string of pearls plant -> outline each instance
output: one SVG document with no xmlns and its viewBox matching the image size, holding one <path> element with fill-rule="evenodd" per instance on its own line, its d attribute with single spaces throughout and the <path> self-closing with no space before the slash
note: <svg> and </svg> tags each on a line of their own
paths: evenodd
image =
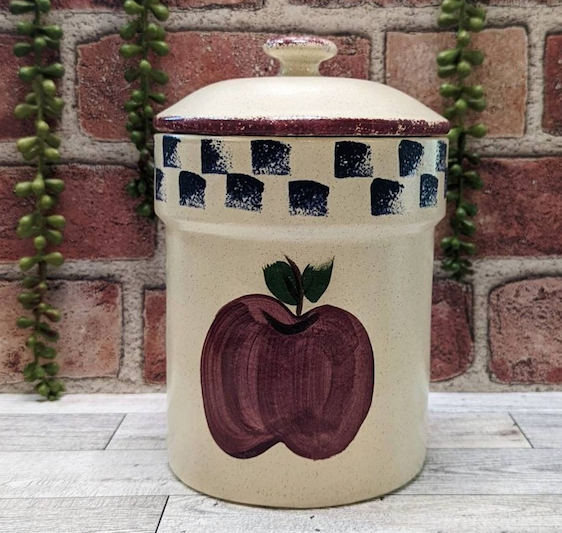
<svg viewBox="0 0 562 533">
<path fill-rule="evenodd" d="M 164 93 L 153 90 L 153 85 L 165 85 L 168 81 L 168 74 L 153 67 L 148 57 L 153 53 L 160 57 L 169 54 L 169 46 L 165 41 L 165 30 L 156 22 L 150 20 L 151 16 L 158 21 L 166 21 L 169 15 L 169 9 L 157 0 L 125 0 L 124 9 L 127 14 L 137 18 L 123 25 L 120 31 L 121 38 L 132 42 L 121 45 L 120 52 L 125 59 L 140 57 L 137 67 L 129 68 L 125 73 L 125 78 L 129 83 L 138 81 L 139 85 L 132 93 L 124 108 L 128 114 L 127 128 L 131 140 L 139 151 L 138 174 L 136 179 L 127 184 L 126 189 L 131 197 L 141 199 L 135 210 L 141 217 L 154 218 L 154 143 L 153 138 L 154 130 L 152 121 L 155 113 L 152 103 L 163 104 L 167 101 Z"/>
<path fill-rule="evenodd" d="M 25 161 L 35 164 L 35 174 L 32 181 L 21 181 L 15 187 L 15 193 L 19 198 L 33 198 L 33 211 L 21 217 L 17 229 L 18 236 L 23 239 L 32 239 L 35 251 L 34 255 L 20 258 L 19 265 L 25 275 L 22 281 L 24 289 L 17 298 L 28 314 L 17 319 L 18 328 L 30 330 L 26 344 L 33 354 L 33 360 L 25 366 L 23 373 L 26 381 L 35 383 L 35 392 L 51 400 L 56 400 L 65 389 L 64 383 L 56 377 L 60 367 L 55 360 L 58 351 L 51 345 L 59 339 L 59 334 L 50 324 L 61 320 L 61 312 L 48 303 L 47 267 L 60 267 L 64 261 L 63 255 L 52 248 L 62 243 L 65 219 L 54 211 L 60 194 L 64 189 L 64 182 L 52 175 L 51 164 L 59 162 L 61 139 L 53 134 L 49 122 L 60 118 L 65 103 L 57 95 L 55 80 L 64 77 L 64 67 L 58 62 L 47 62 L 45 55 L 49 49 L 58 49 L 63 33 L 59 26 L 45 24 L 44 17 L 51 9 L 50 0 L 12 0 L 10 8 L 11 14 L 31 16 L 25 20 L 17 21 L 16 32 L 27 39 L 14 45 L 14 54 L 18 57 L 31 56 L 33 64 L 19 68 L 19 78 L 32 87 L 24 102 L 16 106 L 15 114 L 18 119 L 34 120 L 35 134 L 17 140 L 17 148 Z"/>
<path fill-rule="evenodd" d="M 437 55 L 438 73 L 439 77 L 451 80 L 441 85 L 440 92 L 441 96 L 452 99 L 452 105 L 445 110 L 444 115 L 454 125 L 449 133 L 450 145 L 448 168 L 448 186 L 447 199 L 455 206 L 450 221 L 452 235 L 445 237 L 440 243 L 444 253 L 443 268 L 450 273 L 453 279 L 461 281 L 468 275 L 472 274 L 472 264 L 468 257 L 474 255 L 476 248 L 474 243 L 466 239 L 475 236 L 477 227 L 473 219 L 477 213 L 477 206 L 466 198 L 467 189 L 481 190 L 483 186 L 482 178 L 474 168 L 480 161 L 479 154 L 467 149 L 468 137 L 483 138 L 488 131 L 483 123 L 468 125 L 466 119 L 467 111 L 482 112 L 486 107 L 483 87 L 479 85 L 467 85 L 466 80 L 475 67 L 481 65 L 484 60 L 484 54 L 480 50 L 469 49 L 471 41 L 471 33 L 483 30 L 486 13 L 484 9 L 469 4 L 467 0 L 442 0 L 438 25 L 442 28 L 456 28 L 456 44 L 454 48 L 442 51 Z"/>
</svg>

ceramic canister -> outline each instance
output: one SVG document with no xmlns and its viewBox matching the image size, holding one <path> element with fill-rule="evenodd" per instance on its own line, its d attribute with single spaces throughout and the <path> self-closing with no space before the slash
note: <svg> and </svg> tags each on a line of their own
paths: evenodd
<svg viewBox="0 0 562 533">
<path fill-rule="evenodd" d="M 218 498 L 251 504 L 280 507 L 317 507 L 343 504 L 372 498 L 400 487 L 415 476 L 424 464 L 429 373 L 430 321 L 434 227 L 445 214 L 446 171 L 448 122 L 409 96 L 375 82 L 319 76 L 319 63 L 336 55 L 335 44 L 316 37 L 286 37 L 267 41 L 264 51 L 281 62 L 280 76 L 219 82 L 194 93 L 156 117 L 155 210 L 166 226 L 167 266 L 167 355 L 169 411 L 168 451 L 171 468 L 188 486 Z"/>
</svg>

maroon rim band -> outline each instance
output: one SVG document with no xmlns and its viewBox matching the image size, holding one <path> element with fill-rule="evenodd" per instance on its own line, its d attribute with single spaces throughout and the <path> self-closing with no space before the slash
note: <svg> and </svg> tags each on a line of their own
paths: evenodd
<svg viewBox="0 0 562 533">
<path fill-rule="evenodd" d="M 293 136 L 444 136 L 450 131 L 450 122 L 444 121 L 432 123 L 422 120 L 351 119 L 337 118 L 267 119 L 227 119 L 185 118 L 174 116 L 167 117 L 155 117 L 154 124 L 156 131 L 164 133 L 179 133 L 205 135 L 236 135 L 241 136 L 250 135 Z"/>
</svg>

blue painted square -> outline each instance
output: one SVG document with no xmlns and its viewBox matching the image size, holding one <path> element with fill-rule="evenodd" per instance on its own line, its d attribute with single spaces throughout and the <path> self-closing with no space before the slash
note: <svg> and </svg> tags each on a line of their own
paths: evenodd
<svg viewBox="0 0 562 533">
<path fill-rule="evenodd" d="M 447 146 L 446 142 L 442 141 L 438 141 L 437 144 L 436 168 L 436 172 L 442 172 L 447 170 Z"/>
<path fill-rule="evenodd" d="M 163 171 L 160 169 L 155 169 L 155 178 L 154 185 L 155 195 L 155 199 L 161 201 L 166 201 L 166 196 L 165 179 Z"/>
<path fill-rule="evenodd" d="M 178 147 L 181 142 L 179 138 L 166 135 L 164 135 L 163 140 L 163 157 L 164 167 L 173 168 L 181 168 L 181 163 L 180 158 L 178 152 Z"/>
<path fill-rule="evenodd" d="M 430 174 L 422 174 L 421 178 L 420 187 L 420 194 L 419 205 L 421 208 L 434 207 L 437 205 L 438 179 L 434 176 Z"/>
<path fill-rule="evenodd" d="M 399 150 L 399 157 L 400 177 L 412 177 L 415 173 L 422 159 L 424 152 L 423 146 L 419 142 L 407 140 L 400 141 Z"/>
<path fill-rule="evenodd" d="M 262 196 L 264 189 L 264 184 L 259 180 L 251 176 L 240 174 L 227 174 L 226 207 L 251 211 L 261 211 L 262 207 Z"/>
<path fill-rule="evenodd" d="M 252 140 L 251 145 L 252 163 L 253 173 L 257 175 L 290 175 L 290 156 L 291 148 L 289 144 L 274 140 Z"/>
<path fill-rule="evenodd" d="M 372 151 L 370 146 L 364 143 L 347 141 L 335 142 L 334 170 L 334 174 L 337 178 L 360 177 L 373 177 L 373 169 L 371 159 L 372 155 Z"/>
<path fill-rule="evenodd" d="M 205 139 L 201 141 L 201 158 L 202 174 L 226 174 L 230 171 L 231 157 L 228 153 L 224 144 L 222 141 L 210 139 Z"/>
<path fill-rule="evenodd" d="M 202 177 L 194 173 L 186 171 L 181 171 L 179 177 L 179 201 L 180 205 L 190 207 L 204 209 L 205 207 L 205 200 L 206 180 Z"/>
<path fill-rule="evenodd" d="M 371 184 L 371 214 L 374 216 L 398 214 L 402 211 L 402 207 L 400 204 L 400 197 L 403 190 L 403 185 L 395 181 L 379 178 L 375 178 Z"/>
<path fill-rule="evenodd" d="M 317 182 L 305 180 L 293 181 L 289 182 L 289 209 L 291 215 L 320 216 L 327 216 L 328 212 L 328 208 L 327 204 L 329 192 L 329 187 L 323 184 Z"/>
</svg>

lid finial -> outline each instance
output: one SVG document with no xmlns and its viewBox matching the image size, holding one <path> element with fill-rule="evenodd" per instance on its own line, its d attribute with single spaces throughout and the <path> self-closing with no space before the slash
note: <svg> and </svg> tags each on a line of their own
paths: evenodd
<svg viewBox="0 0 562 533">
<path fill-rule="evenodd" d="M 263 47 L 266 54 L 280 61 L 281 67 L 279 75 L 284 76 L 320 76 L 319 67 L 322 62 L 332 58 L 337 54 L 337 47 L 332 41 L 314 36 L 288 36 L 284 37 L 279 37 L 268 40 Z"/>
</svg>

